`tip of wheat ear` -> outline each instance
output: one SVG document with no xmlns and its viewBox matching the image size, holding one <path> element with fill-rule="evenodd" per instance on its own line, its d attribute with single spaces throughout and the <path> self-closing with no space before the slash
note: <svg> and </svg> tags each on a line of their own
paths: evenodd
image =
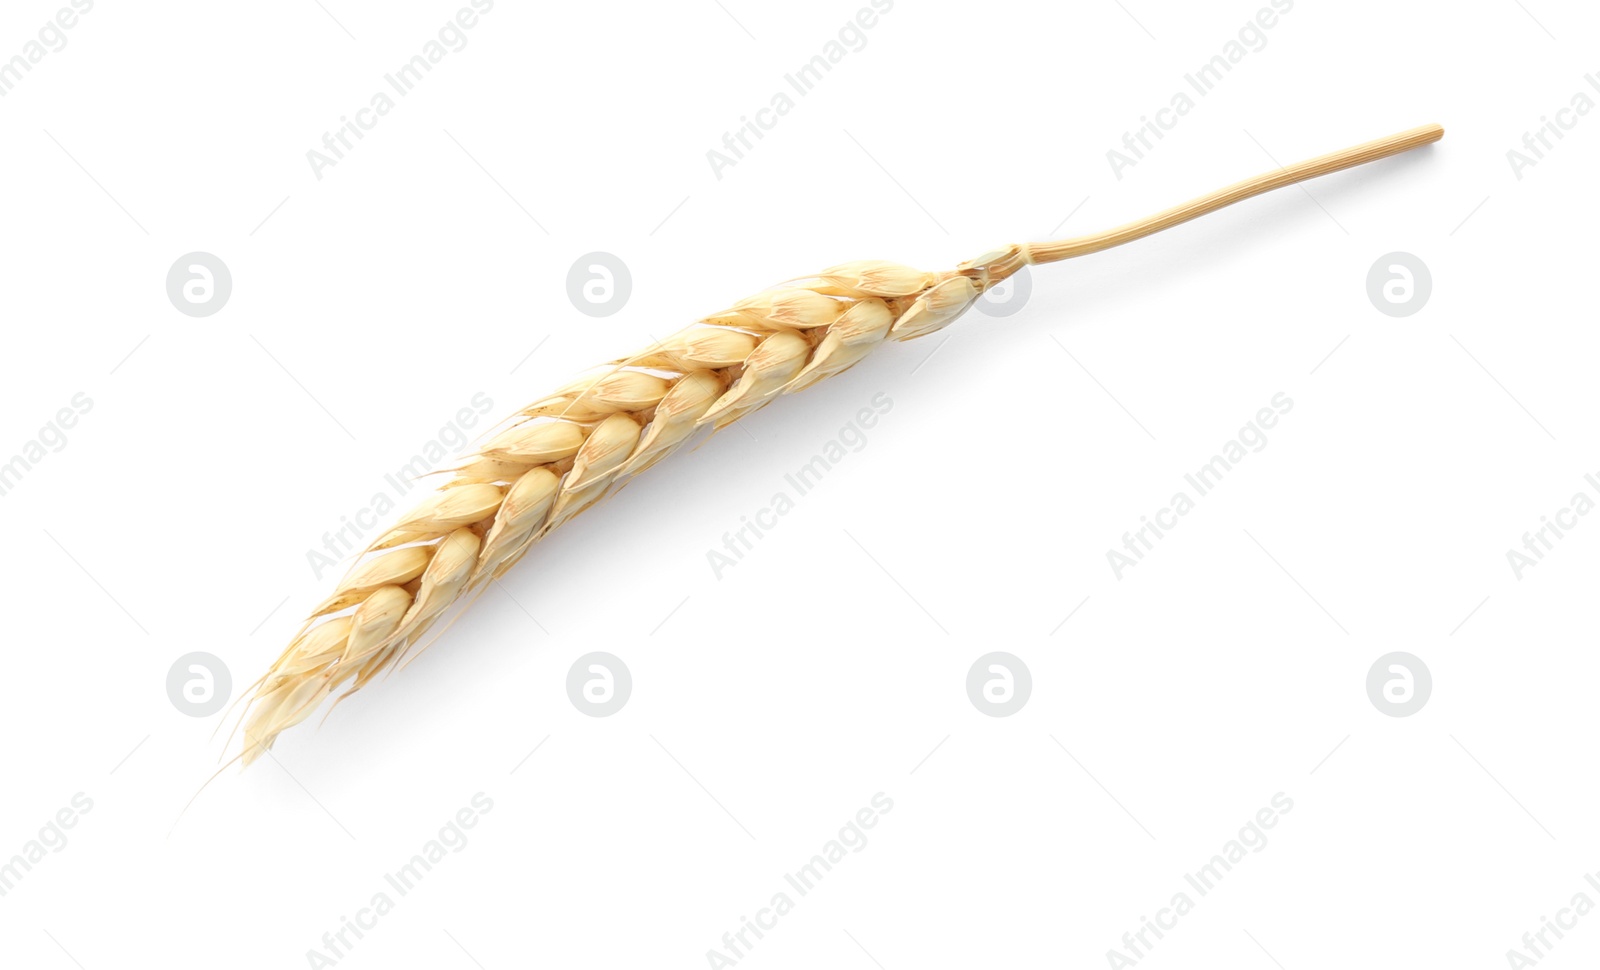
<svg viewBox="0 0 1600 970">
<path fill-rule="evenodd" d="M 1004 247 L 941 274 L 883 261 L 848 262 L 761 292 L 674 334 L 639 354 L 610 363 L 529 405 L 454 472 L 451 478 L 368 548 L 246 697 L 242 762 L 247 765 L 266 752 L 280 733 L 306 719 L 330 697 L 353 694 L 416 647 L 448 608 L 502 575 L 542 537 L 613 493 L 625 481 L 682 447 L 700 428 L 720 429 L 776 399 L 848 369 L 885 341 L 915 339 L 946 327 L 990 287 L 1027 265 L 1050 262 L 1122 244 L 1271 189 L 1418 147 L 1442 137 L 1442 127 L 1426 126 L 1272 172 L 1109 232 L 1061 242 Z"/>
</svg>

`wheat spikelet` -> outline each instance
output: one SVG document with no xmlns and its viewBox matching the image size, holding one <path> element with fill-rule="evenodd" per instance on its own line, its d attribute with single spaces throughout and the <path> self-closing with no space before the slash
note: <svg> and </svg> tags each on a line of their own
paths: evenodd
<svg viewBox="0 0 1600 970">
<path fill-rule="evenodd" d="M 373 543 L 248 694 L 242 759 L 246 765 L 265 752 L 281 732 L 306 719 L 330 696 L 351 694 L 394 665 L 426 635 L 448 608 L 501 576 L 544 537 L 689 441 L 699 429 L 720 429 L 775 400 L 852 367 L 885 341 L 923 337 L 949 325 L 986 290 L 1031 263 L 1051 262 L 1129 241 L 1273 188 L 1413 148 L 1442 137 L 1442 128 L 1428 126 L 1274 172 L 1108 233 L 1055 243 L 1006 247 L 939 274 L 877 260 L 849 263 L 771 288 L 677 332 L 641 354 L 609 363 L 524 408 L 436 491 Z"/>
</svg>

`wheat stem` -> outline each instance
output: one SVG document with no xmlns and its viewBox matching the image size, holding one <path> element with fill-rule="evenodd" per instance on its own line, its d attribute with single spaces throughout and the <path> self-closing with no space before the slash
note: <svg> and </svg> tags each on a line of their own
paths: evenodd
<svg viewBox="0 0 1600 970">
<path fill-rule="evenodd" d="M 991 281 L 998 282 L 1027 264 L 1043 264 L 1098 252 L 1134 241 L 1272 190 L 1333 173 L 1414 149 L 1441 139 L 1445 133 L 1443 127 L 1432 123 L 1294 164 L 1245 180 L 1142 219 L 1100 233 L 1052 242 L 1025 244 L 987 264 Z"/>
</svg>

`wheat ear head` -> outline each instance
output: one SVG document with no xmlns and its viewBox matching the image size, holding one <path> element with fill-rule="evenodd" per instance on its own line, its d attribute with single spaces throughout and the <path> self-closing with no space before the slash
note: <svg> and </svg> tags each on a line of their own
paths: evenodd
<svg viewBox="0 0 1600 970">
<path fill-rule="evenodd" d="M 439 488 L 371 545 L 248 694 L 242 760 L 247 765 L 267 750 L 281 732 L 309 717 L 331 695 L 357 691 L 414 647 L 451 605 L 501 576 L 549 532 L 590 508 L 631 478 L 685 445 L 701 428 L 720 429 L 774 400 L 850 368 L 885 341 L 922 337 L 946 327 L 988 289 L 1029 264 L 1051 262 L 1120 245 L 1260 193 L 1438 141 L 1444 130 L 1433 124 L 1281 169 L 1105 233 L 1052 243 L 1007 246 L 939 274 L 881 261 L 851 262 L 768 289 L 673 334 L 642 354 L 610 362 L 523 409 Z"/>
</svg>

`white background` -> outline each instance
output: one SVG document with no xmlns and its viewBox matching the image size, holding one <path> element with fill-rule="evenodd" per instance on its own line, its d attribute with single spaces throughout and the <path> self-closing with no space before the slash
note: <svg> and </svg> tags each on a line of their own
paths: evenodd
<svg viewBox="0 0 1600 970">
<path fill-rule="evenodd" d="M 5 379 L 0 395 L 0 461 L 18 453 L 80 391 L 94 407 L 0 502 L 7 656 L 0 702 L 0 858 L 11 856 L 82 791 L 94 807 L 0 902 L 6 966 L 299 967 L 478 791 L 494 801 L 476 829 L 336 965 L 353 967 L 698 966 L 879 791 L 894 810 L 737 965 L 754 967 L 1097 966 L 1279 791 L 1294 809 L 1139 965 L 1175 967 L 1498 966 L 1600 870 L 1593 769 L 1594 585 L 1600 524 L 1582 523 L 1519 580 L 1505 558 L 1596 473 L 1592 216 L 1600 119 L 1589 115 L 1519 180 L 1505 154 L 1588 85 L 1600 13 L 1574 1 L 1297 3 L 1222 83 L 1119 180 L 1106 156 L 1266 3 L 901 3 L 739 163 L 716 178 L 706 156 L 865 4 L 496 4 L 452 54 L 319 181 L 305 157 L 465 4 L 328 0 L 245 7 L 193 2 L 98 4 L 0 102 Z M 1010 318 L 969 314 L 943 335 L 899 345 L 677 457 L 542 545 L 417 664 L 280 740 L 273 759 L 226 773 L 176 820 L 227 749 L 166 697 L 168 666 L 197 649 L 222 657 L 238 691 L 263 672 L 334 578 L 315 579 L 305 557 L 479 391 L 501 412 L 772 282 L 859 257 L 944 269 L 999 244 L 1103 229 L 1287 162 L 1434 120 L 1449 132 L 1437 147 L 1252 201 L 1120 250 L 1036 270 L 1030 304 Z M 1139 566 L 1116 578 L 1105 555 L 1281 391 L 1294 410 Z M 706 557 L 880 391 L 894 408 L 736 567 L 716 579 Z M 168 267 L 192 250 L 218 254 L 234 275 L 231 301 L 207 319 L 179 315 L 163 291 Z M 1433 696 L 1413 717 L 1385 717 L 1366 695 L 1367 668 L 1394 649 L 1418 654 L 1432 671 Z M 1433 296 L 1416 316 L 1394 319 L 1368 302 L 1367 270 L 1390 251 L 1413 252 L 1432 269 Z M 564 693 L 568 666 L 593 649 L 623 658 L 635 690 L 616 716 L 584 717 Z M 996 649 L 1026 661 L 1034 693 L 1015 717 L 985 717 L 964 692 L 972 661 Z M 574 259 L 615 252 L 633 271 L 632 299 L 608 319 L 576 313 L 564 283 Z M 19 52 L 64 3 L 16 0 L 0 11 L 0 59 Z M 1540 965 L 1578 967 L 1600 958 L 1600 915 L 1587 915 Z"/>
</svg>

